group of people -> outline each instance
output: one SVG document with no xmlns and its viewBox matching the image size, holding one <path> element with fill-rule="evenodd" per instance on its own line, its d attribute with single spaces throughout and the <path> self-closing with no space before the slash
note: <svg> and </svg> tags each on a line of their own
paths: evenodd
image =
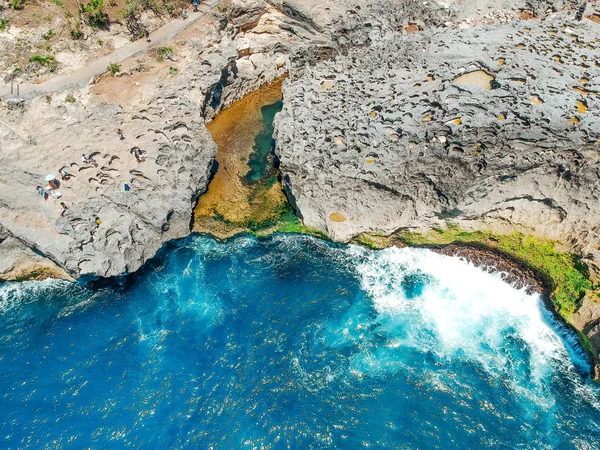
<svg viewBox="0 0 600 450">
<path fill-rule="evenodd" d="M 49 199 L 49 195 L 56 199 L 60 198 L 62 195 L 58 191 L 61 183 L 57 180 L 53 179 L 48 181 L 48 186 L 45 190 L 41 185 L 36 186 L 36 188 L 41 197 L 45 200 Z M 59 171 L 63 180 L 68 180 L 72 177 L 64 170 Z M 62 207 L 60 215 L 61 218 L 68 209 L 67 205 L 63 202 L 59 202 Z"/>
<path fill-rule="evenodd" d="M 36 186 L 37 191 L 44 200 L 47 200 L 50 194 L 57 199 L 61 197 L 61 194 L 57 191 L 60 186 L 60 182 L 56 179 L 48 180 L 48 187 Z M 146 152 L 136 147 L 133 152 L 137 162 L 140 163 L 146 161 Z M 92 155 L 87 156 L 86 154 L 82 154 L 81 160 L 83 164 L 93 165 L 94 167 L 98 167 L 98 164 Z M 68 172 L 62 167 L 59 172 L 62 181 L 69 181 L 74 176 Z M 62 208 L 60 215 L 61 218 L 66 212 L 69 209 L 65 203 L 61 201 L 60 204 Z M 120 140 L 126 139 L 121 128 L 117 129 L 117 134 Z M 132 188 L 126 182 L 124 185 L 125 191 L 129 191 Z"/>
<path fill-rule="evenodd" d="M 200 3 L 200 0 L 193 0 L 192 4 L 193 6 L 193 10 L 194 12 L 198 12 L 198 8 Z M 187 19 L 187 11 L 185 7 L 183 7 L 182 10 L 182 19 Z"/>
</svg>

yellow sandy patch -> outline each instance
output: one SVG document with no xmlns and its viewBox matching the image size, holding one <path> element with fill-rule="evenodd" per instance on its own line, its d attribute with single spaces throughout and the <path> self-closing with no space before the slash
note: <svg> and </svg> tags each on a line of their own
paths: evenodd
<svg viewBox="0 0 600 450">
<path fill-rule="evenodd" d="M 335 81 L 333 80 L 322 80 L 320 86 L 321 84 L 321 91 L 325 91 L 331 88 L 335 83 Z"/>
<path fill-rule="evenodd" d="M 575 101 L 575 103 L 577 106 L 578 107 L 577 112 L 580 113 L 587 113 L 587 107 L 583 102 L 579 101 Z"/>
<path fill-rule="evenodd" d="M 507 117 L 503 114 L 501 114 L 498 116 L 498 120 L 500 121 L 504 121 L 506 118 Z"/>
<path fill-rule="evenodd" d="M 408 25 L 405 30 L 406 34 L 411 34 L 420 31 L 420 27 L 417 25 L 412 23 Z"/>
<path fill-rule="evenodd" d="M 530 101 L 534 104 L 542 104 L 545 102 L 537 95 L 535 95 L 531 97 Z"/>
<path fill-rule="evenodd" d="M 505 59 L 503 58 L 501 58 L 497 60 L 498 67 L 499 66 L 503 66 L 505 63 Z"/>
<path fill-rule="evenodd" d="M 368 164 L 372 164 L 374 161 L 374 159 L 367 159 L 366 162 Z"/>
<path fill-rule="evenodd" d="M 338 223 L 344 222 L 346 221 L 346 217 L 341 214 L 337 212 L 335 212 L 329 215 L 329 217 L 330 221 Z"/>
<path fill-rule="evenodd" d="M 338 145 L 340 145 L 344 143 L 344 138 L 341 136 L 336 136 L 334 139 L 335 143 Z"/>
<path fill-rule="evenodd" d="M 575 116 L 570 119 L 568 119 L 568 123 L 574 125 L 572 124 L 576 124 L 580 122 L 580 120 L 576 117 Z"/>
<path fill-rule="evenodd" d="M 482 70 L 477 70 L 459 76 L 453 79 L 452 82 L 459 85 L 475 85 L 485 90 L 492 90 L 492 83 L 495 77 Z"/>
<path fill-rule="evenodd" d="M 578 93 L 582 95 L 587 95 L 592 94 L 592 92 L 586 89 L 576 86 L 572 88 L 574 89 L 573 90 Z"/>
</svg>

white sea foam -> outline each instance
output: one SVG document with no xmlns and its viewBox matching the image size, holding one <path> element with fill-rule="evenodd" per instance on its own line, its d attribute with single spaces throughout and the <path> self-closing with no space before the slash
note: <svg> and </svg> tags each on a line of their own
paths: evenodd
<svg viewBox="0 0 600 450">
<path fill-rule="evenodd" d="M 442 361 L 460 360 L 477 364 L 493 377 L 498 377 L 537 403 L 549 407 L 552 403 L 544 394 L 549 379 L 556 370 L 572 372 L 574 381 L 579 379 L 577 368 L 588 368 L 579 351 L 567 347 L 574 345 L 561 337 L 537 294 L 530 295 L 523 289 L 516 289 L 501 279 L 499 275 L 487 273 L 459 258 L 445 256 L 423 249 L 392 248 L 371 254 L 354 249 L 359 261 L 357 268 L 363 289 L 368 293 L 378 314 L 378 320 L 389 336 L 389 344 L 385 352 L 357 354 L 352 364 L 352 370 L 374 374 L 392 369 L 393 352 L 408 348 L 417 348 L 424 352 L 430 352 Z M 416 279 L 424 281 L 418 289 L 411 292 L 410 283 Z M 587 390 L 580 380 L 572 390 Z"/>
<path fill-rule="evenodd" d="M 0 285 L 0 313 L 5 313 L 21 305 L 34 301 L 38 298 L 37 293 L 55 288 L 59 289 L 71 286 L 70 282 L 63 280 L 48 279 L 43 281 L 13 282 L 4 283 Z"/>
</svg>

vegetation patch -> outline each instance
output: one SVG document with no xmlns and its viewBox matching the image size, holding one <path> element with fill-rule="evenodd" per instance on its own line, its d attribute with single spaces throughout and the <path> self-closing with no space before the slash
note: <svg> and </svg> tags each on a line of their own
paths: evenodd
<svg viewBox="0 0 600 450">
<path fill-rule="evenodd" d="M 81 13 L 86 15 L 88 24 L 93 28 L 105 28 L 109 25 L 110 21 L 108 15 L 104 10 L 104 0 L 92 0 L 84 7 L 80 4 Z"/>
<path fill-rule="evenodd" d="M 42 38 L 45 40 L 49 40 L 53 37 L 55 36 L 55 32 L 51 29 L 49 29 L 46 33 L 42 34 Z"/>
<path fill-rule="evenodd" d="M 34 63 L 36 63 L 42 66 L 49 68 L 51 72 L 53 72 L 57 63 L 56 59 L 51 55 L 46 56 L 38 55 L 34 55 L 29 58 L 29 62 Z"/>
<path fill-rule="evenodd" d="M 173 52 L 172 48 L 168 47 L 159 47 L 157 50 L 157 56 L 156 58 L 158 62 L 162 62 L 169 54 L 172 56 Z"/>
<path fill-rule="evenodd" d="M 120 71 L 120 67 L 118 64 L 114 63 L 110 63 L 107 67 L 107 71 L 110 72 L 111 75 L 114 76 Z"/>
<path fill-rule="evenodd" d="M 0 18 L 0 31 L 8 29 L 9 23 L 8 19 L 4 18 Z"/>
<path fill-rule="evenodd" d="M 43 268 L 38 268 L 33 270 L 29 272 L 23 273 L 15 277 L 15 281 L 20 281 L 18 282 L 27 281 L 42 280 L 53 277 L 54 273 L 52 269 L 45 267 L 41 267 Z"/>
<path fill-rule="evenodd" d="M 78 40 L 83 38 L 83 32 L 81 28 L 81 20 L 79 19 L 75 19 L 74 23 L 71 25 L 70 34 L 73 40 Z"/>
</svg>

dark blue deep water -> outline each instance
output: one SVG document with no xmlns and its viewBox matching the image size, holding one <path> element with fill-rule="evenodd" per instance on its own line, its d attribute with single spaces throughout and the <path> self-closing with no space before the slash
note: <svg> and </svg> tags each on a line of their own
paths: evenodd
<svg viewBox="0 0 600 450">
<path fill-rule="evenodd" d="M 589 368 L 574 338 L 555 324 L 537 299 L 461 261 L 422 250 L 395 248 L 376 253 L 355 247 L 334 246 L 306 236 L 275 236 L 265 240 L 242 237 L 223 243 L 197 236 L 167 246 L 139 274 L 87 287 L 58 281 L 0 285 L 0 440 L 2 448 L 349 448 L 572 448 L 585 449 L 600 448 L 600 389 L 589 381 Z"/>
</svg>

